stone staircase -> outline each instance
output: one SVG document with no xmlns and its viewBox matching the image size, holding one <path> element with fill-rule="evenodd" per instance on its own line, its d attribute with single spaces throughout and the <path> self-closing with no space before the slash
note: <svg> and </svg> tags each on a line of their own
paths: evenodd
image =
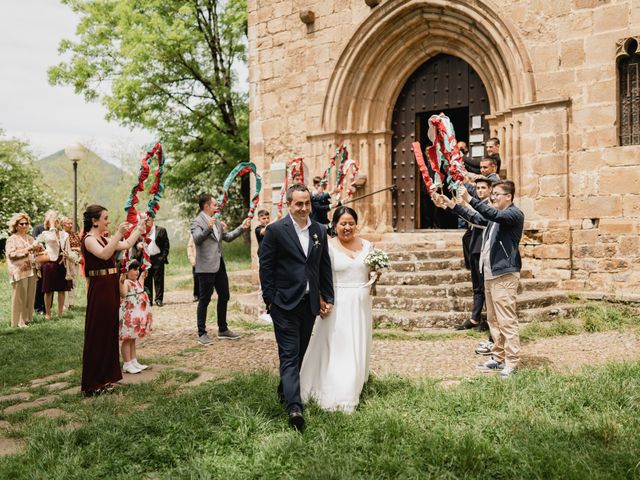
<svg viewBox="0 0 640 480">
<path fill-rule="evenodd" d="M 366 236 L 390 255 L 391 267 L 380 277 L 373 302 L 375 324 L 381 326 L 397 325 L 407 329 L 416 328 L 449 328 L 470 317 L 472 306 L 472 289 L 469 272 L 465 269 L 461 244 L 462 230 L 450 231 L 435 231 L 417 234 L 391 234 Z M 547 278 L 533 278 L 531 271 L 525 268 L 521 273 L 520 289 L 517 301 L 519 320 L 524 323 L 536 318 L 564 316 L 577 307 L 570 303 L 566 292 L 560 290 L 558 280 Z M 257 316 L 262 306 L 261 300 L 256 292 L 237 297 L 241 310 L 248 315 Z"/>
</svg>

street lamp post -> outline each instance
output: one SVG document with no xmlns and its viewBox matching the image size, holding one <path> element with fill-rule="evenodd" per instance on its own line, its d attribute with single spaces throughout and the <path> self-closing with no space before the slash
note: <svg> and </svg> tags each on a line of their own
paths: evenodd
<svg viewBox="0 0 640 480">
<path fill-rule="evenodd" d="M 84 159 L 87 153 L 86 147 L 78 143 L 69 145 L 65 149 L 65 153 L 68 158 L 73 162 L 74 182 L 74 198 L 73 202 L 74 206 L 73 215 L 73 228 L 76 233 L 78 231 L 77 216 L 77 166 L 79 161 Z"/>
</svg>

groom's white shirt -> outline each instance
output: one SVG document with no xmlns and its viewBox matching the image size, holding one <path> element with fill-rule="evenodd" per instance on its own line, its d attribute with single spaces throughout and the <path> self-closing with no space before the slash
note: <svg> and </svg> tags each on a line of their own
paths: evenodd
<svg viewBox="0 0 640 480">
<path fill-rule="evenodd" d="M 290 214 L 290 216 L 303 251 L 306 257 L 308 257 L 309 239 L 309 228 L 311 225 L 311 221 L 310 217 L 307 218 L 307 222 L 305 227 L 301 228 Z M 309 282 L 307 282 L 305 294 L 309 292 Z"/>
</svg>

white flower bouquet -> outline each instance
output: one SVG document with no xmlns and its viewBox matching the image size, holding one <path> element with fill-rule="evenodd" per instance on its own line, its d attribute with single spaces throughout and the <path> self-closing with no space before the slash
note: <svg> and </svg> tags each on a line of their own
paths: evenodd
<svg viewBox="0 0 640 480">
<path fill-rule="evenodd" d="M 377 272 L 389 267 L 390 263 L 387 253 L 385 251 L 378 249 L 372 249 L 365 258 L 365 264 L 369 266 L 373 271 Z"/>
<path fill-rule="evenodd" d="M 376 295 L 376 283 L 382 271 L 390 266 L 390 262 L 387 253 L 380 249 L 372 249 L 365 258 L 365 264 L 371 268 L 370 277 L 370 292 L 372 295 Z"/>
</svg>

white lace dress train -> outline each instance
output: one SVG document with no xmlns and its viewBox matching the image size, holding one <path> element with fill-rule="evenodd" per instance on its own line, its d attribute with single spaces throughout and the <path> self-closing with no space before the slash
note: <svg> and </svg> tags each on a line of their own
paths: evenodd
<svg viewBox="0 0 640 480">
<path fill-rule="evenodd" d="M 363 240 L 363 248 L 354 259 L 339 248 L 330 244 L 329 249 L 333 270 L 335 302 L 331 315 L 323 319 L 318 318 L 303 362 L 300 375 L 301 396 L 304 403 L 313 398 L 324 410 L 352 412 L 358 404 L 361 391 L 368 377 L 372 337 L 372 301 L 369 286 L 365 286 L 369 280 L 369 269 L 363 261 L 371 248 L 370 242 Z"/>
</svg>

